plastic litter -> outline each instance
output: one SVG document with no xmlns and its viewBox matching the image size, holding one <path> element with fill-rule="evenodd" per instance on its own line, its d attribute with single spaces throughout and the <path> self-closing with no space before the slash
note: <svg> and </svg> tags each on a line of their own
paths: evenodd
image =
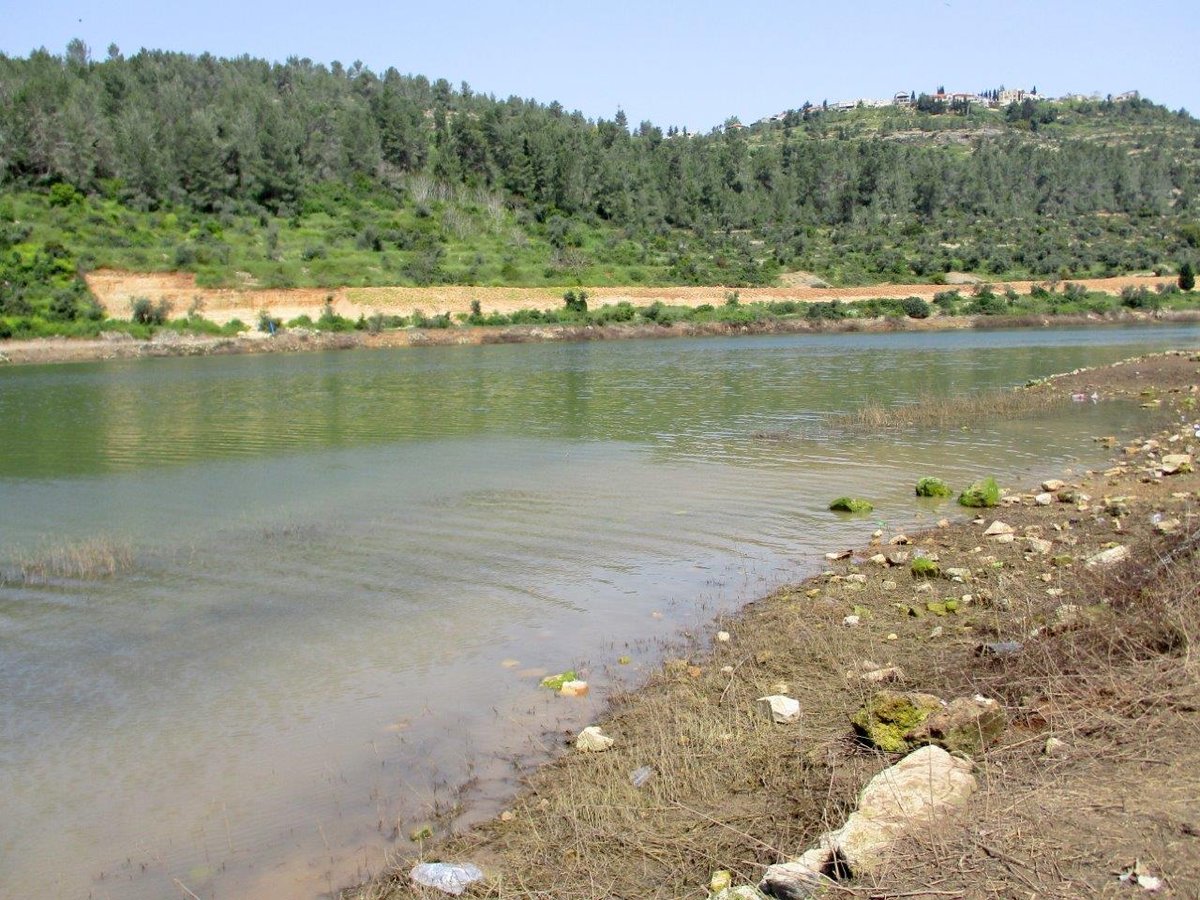
<svg viewBox="0 0 1200 900">
<path fill-rule="evenodd" d="M 642 766 L 630 773 L 630 781 L 634 787 L 640 788 L 648 782 L 655 774 L 655 770 L 650 766 Z"/>
<path fill-rule="evenodd" d="M 419 884 L 436 889 L 455 896 L 461 895 L 470 884 L 483 878 L 483 873 L 475 864 L 422 863 L 415 866 L 410 873 L 410 879 Z"/>
</svg>

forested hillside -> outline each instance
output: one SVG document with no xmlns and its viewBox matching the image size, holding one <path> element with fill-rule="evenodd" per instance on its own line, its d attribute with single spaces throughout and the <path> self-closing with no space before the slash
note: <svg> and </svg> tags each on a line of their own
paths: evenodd
<svg viewBox="0 0 1200 900">
<path fill-rule="evenodd" d="M 76 41 L 62 58 L 45 52 L 0 60 L 0 315 L 70 317 L 93 314 L 78 272 L 92 267 L 195 271 L 201 283 L 275 286 L 373 284 L 765 284 L 794 269 L 812 272 L 833 284 L 940 279 L 948 271 L 968 270 L 992 279 L 1078 277 L 1178 266 L 1199 244 L 1200 122 L 1147 101 L 1017 104 L 1005 110 L 923 111 L 907 108 L 836 111 L 806 106 L 776 122 L 691 136 L 645 122 L 631 128 L 621 113 L 595 122 L 552 103 L 489 96 L 442 80 L 292 59 L 285 63 L 144 51 L 125 59 L 114 46 L 102 62 Z"/>
</svg>

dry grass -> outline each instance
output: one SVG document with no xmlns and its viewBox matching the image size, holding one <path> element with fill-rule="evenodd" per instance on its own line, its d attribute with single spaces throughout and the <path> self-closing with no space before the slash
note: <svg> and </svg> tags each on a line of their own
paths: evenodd
<svg viewBox="0 0 1200 900">
<path fill-rule="evenodd" d="M 132 547 L 127 543 L 104 537 L 92 537 L 75 541 L 62 541 L 41 546 L 31 553 L 18 556 L 15 561 L 15 580 L 25 583 L 41 583 L 57 579 L 94 580 L 113 576 L 132 567 L 134 556 Z"/>
</svg>

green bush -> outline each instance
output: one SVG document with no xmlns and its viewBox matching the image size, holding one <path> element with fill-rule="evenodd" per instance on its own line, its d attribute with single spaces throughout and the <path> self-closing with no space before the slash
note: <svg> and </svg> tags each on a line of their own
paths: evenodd
<svg viewBox="0 0 1200 900">
<path fill-rule="evenodd" d="M 132 321 L 138 324 L 153 326 L 161 326 L 166 322 L 173 304 L 162 298 L 156 304 L 146 297 L 138 297 L 131 301 L 131 314 Z"/>
</svg>

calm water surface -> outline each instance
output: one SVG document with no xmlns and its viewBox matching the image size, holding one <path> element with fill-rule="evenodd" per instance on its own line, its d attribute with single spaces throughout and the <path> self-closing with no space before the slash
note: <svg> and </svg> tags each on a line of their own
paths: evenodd
<svg viewBox="0 0 1200 900">
<path fill-rule="evenodd" d="M 466 801 L 477 817 L 495 811 L 520 767 L 544 757 L 555 731 L 587 724 L 609 686 L 656 663 L 659 642 L 812 570 L 830 547 L 861 541 L 880 523 L 897 528 L 943 514 L 910 496 L 915 475 L 936 473 L 958 483 L 986 473 L 1020 484 L 1092 462 L 1087 436 L 1130 428 L 1137 411 L 1119 404 L 1076 404 L 1054 418 L 961 431 L 875 436 L 832 430 L 828 417 L 868 401 L 903 402 L 924 394 L 977 391 L 1167 346 L 1195 346 L 1200 330 L 1146 328 L 812 336 L 544 345 L 118 362 L 0 370 L 0 606 L 0 897 L 158 898 L 172 896 L 309 898 L 371 874 L 411 828 Z M 61 547 L 98 540 L 132 553 L 132 566 L 109 579 L 15 580 L 18 565 Z M 585 670 L 595 692 L 586 700 L 564 700 L 536 688 L 541 673 L 573 667 Z M 869 519 L 838 518 L 824 507 L 841 493 L 868 493 L 877 503 Z M 785 429 L 799 437 L 764 441 L 754 433 Z"/>
</svg>

